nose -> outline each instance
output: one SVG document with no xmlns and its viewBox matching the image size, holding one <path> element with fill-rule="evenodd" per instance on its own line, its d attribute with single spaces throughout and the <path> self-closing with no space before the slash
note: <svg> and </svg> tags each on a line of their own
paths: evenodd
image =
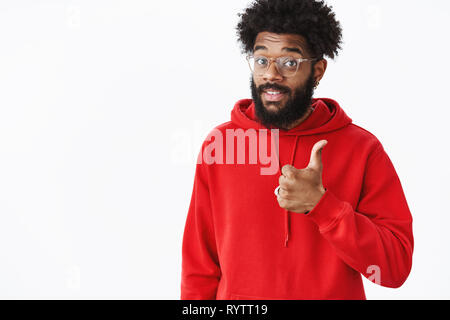
<svg viewBox="0 0 450 320">
<path fill-rule="evenodd" d="M 275 61 L 271 61 L 271 62 L 268 68 L 264 74 L 263 75 L 263 79 L 266 81 L 272 81 L 270 82 L 276 81 L 280 81 L 284 78 L 283 77 L 278 71 Z"/>
</svg>

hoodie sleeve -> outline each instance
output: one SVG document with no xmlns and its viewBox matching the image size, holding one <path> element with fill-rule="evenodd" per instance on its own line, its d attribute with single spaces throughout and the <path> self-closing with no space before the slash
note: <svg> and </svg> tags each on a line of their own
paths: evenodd
<svg viewBox="0 0 450 320">
<path fill-rule="evenodd" d="M 327 239 L 341 259 L 368 279 L 382 286 L 396 288 L 400 287 L 407 278 L 411 270 L 413 249 L 412 217 L 400 182 L 393 165 L 381 144 L 377 141 L 377 146 L 368 158 L 361 195 L 356 210 L 347 202 L 341 200 L 330 190 L 325 187 L 326 192 L 319 202 L 307 216 L 318 225 L 321 234 Z"/>
<path fill-rule="evenodd" d="M 181 300 L 215 300 L 217 289 L 221 274 L 219 263 L 214 231 L 210 198 L 207 175 L 204 165 L 198 163 L 196 167 L 193 190 L 184 231 L 182 247 Z"/>
</svg>

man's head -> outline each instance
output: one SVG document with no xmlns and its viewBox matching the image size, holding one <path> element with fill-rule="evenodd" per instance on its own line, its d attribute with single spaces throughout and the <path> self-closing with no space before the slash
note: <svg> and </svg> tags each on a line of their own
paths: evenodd
<svg viewBox="0 0 450 320">
<path fill-rule="evenodd" d="M 283 129 L 289 129 L 306 115 L 311 104 L 314 88 L 322 78 L 327 66 L 327 61 L 322 57 L 327 56 L 333 59 L 338 53 L 341 44 L 342 32 L 340 25 L 331 9 L 322 1 L 306 0 L 257 0 L 240 15 L 241 19 L 237 27 L 238 38 L 242 45 L 243 52 L 252 57 L 249 62 L 253 72 L 251 83 L 251 90 L 257 116 L 262 123 L 268 127 L 272 126 Z M 289 57 L 289 60 L 276 59 L 281 57 Z M 300 59 L 309 59 L 304 61 Z"/>
</svg>

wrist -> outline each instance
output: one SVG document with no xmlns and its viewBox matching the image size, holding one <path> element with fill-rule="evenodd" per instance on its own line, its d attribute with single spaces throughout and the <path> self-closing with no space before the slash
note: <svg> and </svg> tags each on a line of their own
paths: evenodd
<svg viewBox="0 0 450 320">
<path fill-rule="evenodd" d="M 317 194 L 316 199 L 312 205 L 308 208 L 307 212 L 304 213 L 307 214 L 315 208 L 316 206 L 320 201 L 326 192 L 326 190 L 325 188 L 321 186 L 318 191 Z"/>
</svg>

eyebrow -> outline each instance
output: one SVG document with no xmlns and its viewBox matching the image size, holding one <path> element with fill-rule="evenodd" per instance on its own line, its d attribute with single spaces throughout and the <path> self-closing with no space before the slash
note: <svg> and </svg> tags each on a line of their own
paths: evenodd
<svg viewBox="0 0 450 320">
<path fill-rule="evenodd" d="M 286 47 L 281 50 L 283 51 L 299 53 L 301 55 L 303 55 L 303 53 L 299 48 L 293 47 Z M 268 50 L 267 47 L 263 46 L 256 46 L 254 49 L 254 51 L 263 50 Z"/>
</svg>

